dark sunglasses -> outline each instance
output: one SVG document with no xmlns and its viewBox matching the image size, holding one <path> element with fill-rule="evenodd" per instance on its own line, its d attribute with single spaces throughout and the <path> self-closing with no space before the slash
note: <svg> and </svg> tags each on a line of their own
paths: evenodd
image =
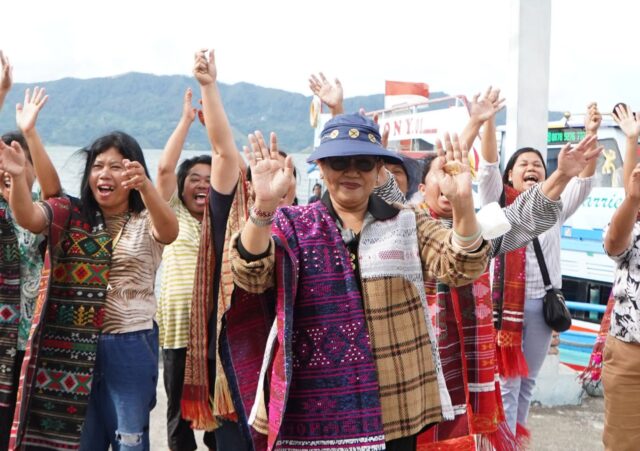
<svg viewBox="0 0 640 451">
<path fill-rule="evenodd" d="M 374 157 L 330 157 L 325 159 L 330 168 L 335 171 L 343 171 L 350 167 L 354 167 L 357 171 L 364 172 L 371 172 L 376 166 L 378 159 Z"/>
</svg>

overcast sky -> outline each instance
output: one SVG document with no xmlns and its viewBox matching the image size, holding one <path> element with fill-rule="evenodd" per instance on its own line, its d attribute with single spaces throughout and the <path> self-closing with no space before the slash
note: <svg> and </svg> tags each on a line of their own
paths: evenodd
<svg viewBox="0 0 640 451">
<path fill-rule="evenodd" d="M 420 0 L 357 1 L 341 0 L 308 1 L 300 0 L 210 0 L 206 1 L 78 0 L 50 1 L 4 0 L 0 7 L 0 47 L 12 58 L 15 82 L 37 82 L 69 77 L 85 78 L 115 75 L 132 71 L 160 74 L 190 74 L 194 50 L 203 47 L 215 47 L 220 81 L 227 83 L 244 82 L 308 94 L 307 76 L 321 69 L 330 77 L 340 77 L 347 97 L 384 92 L 384 79 L 427 82 L 432 91 L 471 95 L 490 84 L 505 86 L 511 13 L 509 0 L 432 1 Z M 630 0 L 552 0 L 550 109 L 581 112 L 588 101 L 597 100 L 605 112 L 617 102 L 625 101 L 640 110 L 640 32 L 638 26 L 640 3 Z"/>
</svg>

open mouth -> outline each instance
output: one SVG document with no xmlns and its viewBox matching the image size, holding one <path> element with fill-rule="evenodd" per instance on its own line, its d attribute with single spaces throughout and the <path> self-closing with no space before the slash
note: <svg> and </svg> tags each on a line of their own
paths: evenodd
<svg viewBox="0 0 640 451">
<path fill-rule="evenodd" d="M 206 202 L 206 193 L 196 193 L 194 196 L 195 201 L 197 205 L 204 205 Z"/>
<path fill-rule="evenodd" d="M 99 193 L 105 195 L 106 195 L 114 191 L 114 187 L 110 185 L 98 185 L 97 188 Z"/>
<path fill-rule="evenodd" d="M 523 179 L 523 180 L 525 183 L 529 182 L 534 183 L 538 183 L 539 179 L 537 175 L 533 174 L 527 174 Z"/>
<path fill-rule="evenodd" d="M 11 178 L 9 176 L 5 176 L 4 178 L 3 176 L 3 183 L 5 188 L 10 188 L 11 186 Z"/>
</svg>

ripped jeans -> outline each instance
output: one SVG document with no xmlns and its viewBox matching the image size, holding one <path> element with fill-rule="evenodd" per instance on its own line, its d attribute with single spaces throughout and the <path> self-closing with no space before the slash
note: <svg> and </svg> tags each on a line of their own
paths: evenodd
<svg viewBox="0 0 640 451">
<path fill-rule="evenodd" d="M 80 451 L 93 451 L 108 450 L 110 445 L 114 451 L 146 451 L 150 449 L 149 429 L 150 413 L 156 402 L 156 388 L 158 377 L 158 358 L 159 350 L 157 325 L 153 329 L 121 334 L 103 334 L 99 337 L 97 356 L 90 398 L 81 438 Z"/>
</svg>

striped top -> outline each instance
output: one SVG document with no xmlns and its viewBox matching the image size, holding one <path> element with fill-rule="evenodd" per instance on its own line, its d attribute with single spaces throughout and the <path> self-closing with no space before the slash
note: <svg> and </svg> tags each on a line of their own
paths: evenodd
<svg viewBox="0 0 640 451">
<path fill-rule="evenodd" d="M 179 234 L 176 240 L 164 248 L 161 281 L 161 288 L 157 316 L 160 333 L 160 346 L 165 349 L 173 349 L 186 348 L 188 343 L 190 322 L 189 322 L 195 272 L 199 247 L 201 227 L 200 221 L 193 217 L 178 197 L 176 192 L 169 201 L 170 205 L 176 214 L 179 225 Z"/>
<path fill-rule="evenodd" d="M 560 261 L 560 240 L 561 226 L 579 207 L 588 196 L 593 185 L 594 177 L 582 178 L 574 177 L 567 185 L 561 195 L 562 209 L 557 222 L 548 230 L 538 237 L 541 246 L 552 285 L 559 290 L 562 286 L 562 275 Z M 503 188 L 502 177 L 497 163 L 490 163 L 481 160 L 478 179 L 479 193 L 482 204 L 499 201 Z M 529 243 L 526 250 L 526 268 L 525 299 L 536 299 L 545 297 L 546 290 L 543 282 L 539 264 L 536 257 L 533 245 Z"/>
<path fill-rule="evenodd" d="M 105 218 L 107 229 L 113 240 L 122 231 L 113 251 L 107 291 L 105 318 L 102 333 L 124 333 L 150 329 L 153 327 L 153 319 L 156 312 L 157 301 L 154 293 L 155 277 L 161 261 L 164 245 L 156 240 L 152 233 L 151 220 L 148 210 L 144 210 L 140 213 L 124 214 Z"/>
</svg>

